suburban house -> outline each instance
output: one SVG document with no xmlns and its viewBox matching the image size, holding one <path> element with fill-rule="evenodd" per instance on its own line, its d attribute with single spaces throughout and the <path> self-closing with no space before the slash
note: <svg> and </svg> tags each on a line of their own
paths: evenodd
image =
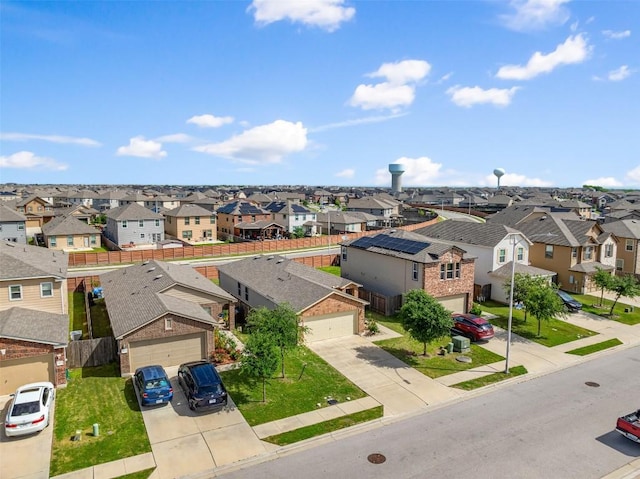
<svg viewBox="0 0 640 479">
<path fill-rule="evenodd" d="M 110 190 L 105 192 L 99 193 L 93 201 L 93 208 L 101 212 L 121 206 L 121 201 L 127 196 L 127 192 L 115 190 Z"/>
<path fill-rule="evenodd" d="M 309 328 L 305 336 L 306 342 L 311 342 L 363 333 L 365 329 L 365 307 L 368 303 L 358 297 L 359 284 L 347 279 L 335 276 L 278 255 L 261 255 L 219 265 L 218 270 L 221 287 L 237 298 L 242 308 L 241 314 L 246 317 L 250 310 L 262 307 L 273 309 L 280 304 L 288 303 L 297 313 L 303 325 Z"/>
<path fill-rule="evenodd" d="M 607 223 L 601 225 L 604 231 L 615 235 L 619 241 L 617 251 L 615 267 L 619 273 L 626 274 L 640 275 L 640 219 L 626 219 L 623 220 Z"/>
<path fill-rule="evenodd" d="M 532 243 L 520 231 L 505 225 L 489 223 L 477 223 L 465 221 L 447 220 L 430 225 L 413 232 L 425 236 L 427 240 L 457 246 L 463 249 L 470 255 L 476 257 L 475 263 L 474 286 L 474 300 L 478 301 L 482 298 L 508 303 L 508 297 L 504 290 L 505 282 L 510 280 L 513 262 L 515 259 L 515 272 L 529 275 L 551 277 L 555 276 L 555 272 L 529 266 L 529 248 Z"/>
<path fill-rule="evenodd" d="M 363 213 L 375 216 L 377 220 L 377 226 L 384 227 L 390 227 L 399 225 L 402 221 L 401 210 L 400 212 L 401 203 L 392 198 L 386 198 L 379 196 L 366 196 L 361 198 L 349 199 L 348 203 L 345 210 L 350 213 L 354 212 Z"/>
<path fill-rule="evenodd" d="M 27 236 L 33 236 L 41 232 L 42 225 L 54 217 L 54 213 L 52 204 L 34 195 L 29 196 L 29 197 L 21 199 L 16 202 L 16 210 L 26 216 L 26 229 Z"/>
<path fill-rule="evenodd" d="M 152 246 L 164 240 L 164 219 L 163 215 L 154 212 L 134 202 L 109 210 L 105 213 L 107 221 L 103 234 L 109 240 L 119 247 L 146 246 Z"/>
<path fill-rule="evenodd" d="M 92 224 L 100 212 L 91 207 L 88 207 L 84 205 L 75 205 L 71 206 L 65 207 L 60 207 L 54 208 L 54 217 L 65 216 L 72 216 L 82 221 L 86 224 Z"/>
<path fill-rule="evenodd" d="M 3 204 L 0 204 L 0 241 L 9 241 L 22 244 L 27 244 L 26 231 L 26 216 L 14 210 Z"/>
<path fill-rule="evenodd" d="M 363 232 L 367 230 L 367 224 L 370 220 L 370 218 L 366 218 L 358 214 L 340 211 L 326 210 L 326 212 L 317 213 L 317 221 L 323 234 L 337 234 L 344 233 Z"/>
<path fill-rule="evenodd" d="M 93 227 L 71 215 L 58 216 L 41 227 L 45 245 L 50 249 L 54 249 L 68 251 L 73 251 L 88 250 L 101 247 L 101 232 L 97 228 Z"/>
<path fill-rule="evenodd" d="M 230 237 L 235 237 L 239 239 L 273 239 L 282 238 L 285 231 L 284 225 L 278 224 L 271 219 L 271 212 L 266 210 L 247 200 L 237 200 L 228 203 L 217 209 L 218 225 L 218 238 L 222 239 L 226 239 Z"/>
<path fill-rule="evenodd" d="M 290 201 L 274 201 L 264 206 L 264 209 L 271 212 L 273 221 L 284 226 L 286 231 L 291 233 L 297 228 L 301 228 L 311 235 L 315 234 L 316 212 L 310 210 L 304 206 L 298 203 L 294 203 Z"/>
<path fill-rule="evenodd" d="M 429 241 L 422 235 L 402 230 L 388 230 L 371 236 L 366 236 L 341 243 L 341 277 L 359 282 L 368 292 L 386 297 L 388 305 L 384 308 L 386 314 L 392 314 L 401 306 L 402 296 L 414 289 L 422 289 L 435 298 L 447 309 L 456 312 L 466 312 L 472 307 L 474 288 L 475 257 L 469 255 L 459 246 Z"/>
<path fill-rule="evenodd" d="M 68 256 L 62 252 L 35 246 L 1 241 L 0 246 L 0 395 L 10 394 L 19 386 L 30 382 L 49 381 L 58 386 L 66 384 L 66 347 L 68 343 L 69 319 L 68 312 L 67 279 Z"/>
<path fill-rule="evenodd" d="M 149 209 L 155 212 L 159 213 L 165 210 L 172 210 L 178 208 L 182 203 L 178 198 L 165 195 L 155 195 L 149 198 L 144 201 L 144 206 Z"/>
<path fill-rule="evenodd" d="M 120 368 L 122 376 L 130 375 L 140 366 L 158 364 L 166 367 L 179 365 L 184 362 L 209 358 L 214 351 L 214 328 L 222 326 L 225 317 L 233 328 L 235 313 L 235 298 L 189 266 L 158 261 L 149 261 L 101 274 L 100 279 L 107 310 L 113 333 L 118 345 Z"/>
<path fill-rule="evenodd" d="M 185 203 L 178 207 L 164 212 L 165 222 L 165 234 L 181 240 L 189 244 L 193 244 L 211 242 L 217 241 L 217 234 L 216 215 L 208 210 L 195 204 Z"/>
</svg>

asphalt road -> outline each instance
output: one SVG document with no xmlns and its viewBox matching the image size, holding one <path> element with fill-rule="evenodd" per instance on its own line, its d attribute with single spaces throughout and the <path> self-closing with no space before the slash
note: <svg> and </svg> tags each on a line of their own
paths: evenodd
<svg viewBox="0 0 640 479">
<path fill-rule="evenodd" d="M 573 367 L 515 384 L 503 385 L 487 393 L 412 417 L 329 442 L 250 467 L 216 476 L 228 479 L 240 478 L 269 479 L 302 477 L 306 479 L 349 478 L 387 478 L 494 479 L 499 478 L 598 479 L 640 456 L 640 446 L 614 431 L 615 421 L 618 416 L 640 407 L 640 346 L 613 353 L 607 353 Z M 372 464 L 366 458 L 373 453 L 383 454 L 387 460 L 381 464 Z M 587 382 L 597 383 L 599 387 L 588 386 Z"/>
</svg>

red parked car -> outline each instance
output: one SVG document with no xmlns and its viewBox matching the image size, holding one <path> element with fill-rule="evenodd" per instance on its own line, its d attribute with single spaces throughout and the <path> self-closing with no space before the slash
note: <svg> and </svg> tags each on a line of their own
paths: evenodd
<svg viewBox="0 0 640 479">
<path fill-rule="evenodd" d="M 454 325 L 451 331 L 453 335 L 461 335 L 467 337 L 473 341 L 486 340 L 490 339 L 494 337 L 494 331 L 493 327 L 486 319 L 474 314 L 453 313 L 452 318 L 454 321 Z"/>
</svg>

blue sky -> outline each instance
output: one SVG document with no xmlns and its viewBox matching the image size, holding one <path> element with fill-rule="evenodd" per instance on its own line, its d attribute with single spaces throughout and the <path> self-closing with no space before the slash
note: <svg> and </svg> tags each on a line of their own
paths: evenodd
<svg viewBox="0 0 640 479">
<path fill-rule="evenodd" d="M 640 30 L 640 1 L 497 0 L 447 1 L 256 0 L 252 1 L 76 2 L 1 2 L 0 183 L 235 185 L 390 185 L 389 163 L 403 163 L 402 186 L 496 186 L 495 168 L 505 169 L 501 185 L 577 187 L 589 183 L 611 188 L 640 187 Z"/>
</svg>

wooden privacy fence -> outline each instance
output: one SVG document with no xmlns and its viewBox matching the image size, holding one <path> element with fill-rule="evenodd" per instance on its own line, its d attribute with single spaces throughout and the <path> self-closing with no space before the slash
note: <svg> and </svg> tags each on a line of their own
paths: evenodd
<svg viewBox="0 0 640 479">
<path fill-rule="evenodd" d="M 70 341 L 67 347 L 67 368 L 91 367 L 104 365 L 117 360 L 117 344 L 115 338 L 111 337 L 103 337 L 94 339 Z"/>
<path fill-rule="evenodd" d="M 402 306 L 402 295 L 387 296 L 367 290 L 363 288 L 359 288 L 359 298 L 369 302 L 369 309 L 374 312 L 387 316 L 391 316 L 397 312 Z"/>
</svg>

